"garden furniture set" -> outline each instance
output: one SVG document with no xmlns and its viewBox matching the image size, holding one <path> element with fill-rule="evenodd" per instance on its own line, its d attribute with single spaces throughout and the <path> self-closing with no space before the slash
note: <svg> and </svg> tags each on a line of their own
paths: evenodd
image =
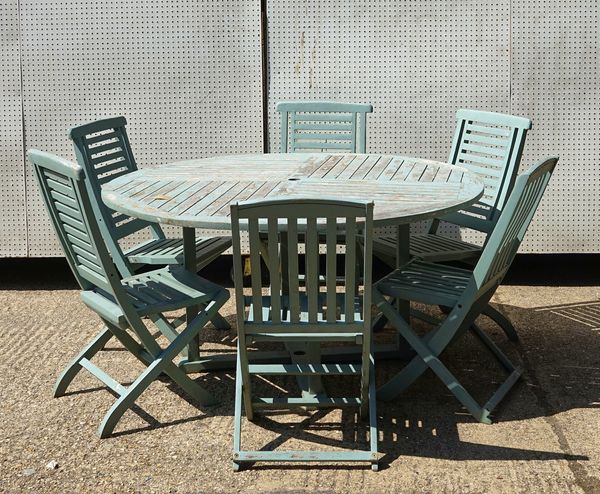
<svg viewBox="0 0 600 494">
<path fill-rule="evenodd" d="M 98 335 L 75 357 L 56 382 L 55 396 L 62 396 L 81 368 L 91 372 L 118 396 L 99 427 L 100 438 L 110 436 L 122 415 L 161 373 L 168 376 L 202 407 L 216 403 L 212 395 L 189 377 L 190 373 L 235 369 L 233 467 L 258 461 L 290 462 L 319 461 L 365 462 L 378 470 L 376 400 L 402 399 L 401 393 L 429 368 L 479 422 L 491 423 L 490 415 L 522 374 L 476 321 L 482 315 L 494 320 L 513 342 L 519 337 L 510 321 L 489 303 L 510 267 L 559 159 L 548 156 L 518 175 L 520 160 L 531 123 L 527 118 L 472 110 L 458 110 L 456 130 L 447 163 L 405 156 L 367 153 L 366 120 L 372 105 L 328 102 L 283 102 L 276 105 L 281 117 L 280 153 L 213 157 L 138 169 L 122 117 L 101 120 L 70 129 L 77 163 L 35 149 L 28 152 L 47 210 L 71 268 L 81 288 L 81 301 L 99 316 L 103 326 Z M 355 407 L 368 425 L 368 447 L 329 451 L 246 450 L 242 448 L 243 415 L 248 421 L 275 410 Z M 470 330 L 509 374 L 486 403 L 480 405 L 442 362 L 439 356 Z M 232 253 L 238 352 L 218 356 L 202 349 L 202 329 L 210 322 L 219 330 L 231 329 L 220 311 L 230 296 L 227 290 L 195 274 L 229 249 Z M 128 386 L 121 385 L 91 361 L 113 336 L 145 366 L 143 372 Z M 300 392 L 273 397 L 256 396 L 254 377 L 294 376 Z M 383 359 L 408 354 L 408 361 L 398 374 L 376 388 L 375 368 Z M 356 390 L 330 395 L 321 377 L 356 376 Z M 444 223 L 481 232 L 485 240 L 479 245 L 445 234 Z M 396 330 L 395 342 L 384 347 L 373 344 L 373 334 L 387 322 Z M 393 269 L 380 280 L 372 280 L 373 255 Z M 419 310 L 412 302 L 441 308 L 441 319 Z M 182 236 L 168 239 L 160 225 L 181 227 Z M 230 230 L 232 235 L 196 235 L 196 230 Z M 425 335 L 414 330 L 413 323 L 419 318 L 431 328 Z M 425 233 L 411 233 L 411 223 L 430 222 Z M 281 347 L 280 351 L 256 351 L 263 342 Z M 150 233 L 149 238 L 131 245 L 141 230 Z M 150 322 L 169 343 L 160 346 Z M 165 314 L 176 309 L 183 313 L 174 318 Z"/>
</svg>

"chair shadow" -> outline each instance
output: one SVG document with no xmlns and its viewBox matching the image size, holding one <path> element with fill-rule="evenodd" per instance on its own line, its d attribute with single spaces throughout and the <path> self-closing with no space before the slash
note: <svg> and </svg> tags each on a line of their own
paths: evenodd
<svg viewBox="0 0 600 494">
<path fill-rule="evenodd" d="M 492 304 L 513 322 L 520 339 L 516 344 L 508 341 L 500 330 L 496 330 L 496 342 L 511 355 L 515 355 L 515 359 L 524 369 L 521 386 L 526 386 L 536 398 L 545 416 L 550 416 L 574 409 L 600 408 L 600 363 L 596 349 L 600 343 L 600 300 L 592 300 L 578 303 L 540 306 L 532 308 L 526 308 L 503 304 Z M 502 409 L 499 416 L 503 421 L 512 420 L 522 420 L 539 416 L 533 409 L 507 406 Z"/>
<path fill-rule="evenodd" d="M 406 456 L 421 457 L 459 461 L 472 460 L 495 461 L 544 461 L 553 460 L 586 461 L 590 458 L 583 455 L 569 454 L 561 452 L 480 444 L 461 440 L 458 433 L 458 426 L 463 422 L 455 418 L 439 417 L 430 417 L 405 411 L 401 408 L 395 407 L 379 407 L 384 409 L 379 414 L 378 420 L 380 435 L 379 448 L 385 455 L 379 460 L 382 466 L 388 466 L 397 458 Z"/>
<path fill-rule="evenodd" d="M 600 300 L 526 308 L 503 304 L 492 304 L 514 323 L 521 340 L 516 343 L 508 341 L 501 329 L 488 319 L 480 324 L 509 357 L 525 369 L 522 379 L 493 414 L 494 422 L 499 423 L 549 417 L 574 409 L 595 409 L 600 407 L 600 365 L 597 357 L 598 339 L 600 335 Z M 384 468 L 400 457 L 410 456 L 452 460 L 589 461 L 588 456 L 555 451 L 484 444 L 461 440 L 458 430 L 461 424 L 477 424 L 432 373 L 428 372 L 393 402 L 378 402 L 380 468 Z M 357 420 L 355 411 L 348 409 L 343 411 L 341 423 L 319 424 L 327 416 L 327 412 L 318 412 L 301 420 L 282 424 L 272 418 L 260 418 L 261 426 L 278 434 L 277 438 L 262 446 L 265 451 L 281 448 L 292 438 L 307 441 L 319 447 L 356 448 L 368 449 L 366 424 Z M 467 333 L 459 345 L 451 346 L 443 356 L 451 369 L 466 386 L 472 385 L 474 397 L 489 396 L 504 376 L 500 367 L 496 370 L 489 368 L 487 351 L 480 347 L 477 339 Z M 382 383 L 402 367 L 402 363 L 381 361 L 378 365 L 378 383 Z M 272 465 L 258 464 L 256 469 L 305 469 L 305 465 Z M 333 440 L 320 434 L 337 426 L 343 436 L 342 440 Z M 352 465 L 331 468 L 363 469 L 365 465 Z"/>
<path fill-rule="evenodd" d="M 382 411 L 378 414 L 378 427 L 379 433 L 378 450 L 381 454 L 379 461 L 380 470 L 388 468 L 393 461 L 401 457 L 423 457 L 461 461 L 468 460 L 513 461 L 546 461 L 553 460 L 586 461 L 590 458 L 586 456 L 559 452 L 498 446 L 462 441 L 459 436 L 458 429 L 461 421 L 443 416 L 426 419 L 411 412 L 406 413 L 400 408 L 383 404 L 377 404 Z M 316 449 L 324 447 L 340 450 L 361 450 L 368 451 L 368 424 L 358 418 L 356 410 L 344 409 L 341 421 L 323 422 L 331 411 L 320 410 L 299 421 L 287 422 L 279 422 L 265 416 L 260 416 L 256 423 L 267 430 L 278 434 L 278 437 L 270 441 L 260 448 L 261 451 L 271 451 L 283 446 L 291 439 L 309 442 Z M 324 467 L 349 470 L 365 468 L 365 463 L 356 463 L 329 465 L 261 464 L 256 465 L 248 463 L 254 469 L 275 469 L 279 470 L 300 469 L 320 469 Z M 321 433 L 341 432 L 342 440 L 325 437 Z"/>
<path fill-rule="evenodd" d="M 597 384 L 600 379 L 600 367 L 595 350 L 600 334 L 600 300 L 591 300 L 582 303 L 526 308 L 503 304 L 492 304 L 514 323 L 521 340 L 517 343 L 509 342 L 500 329 L 488 320 L 481 324 L 507 355 L 524 368 L 523 378 L 494 414 L 494 421 L 500 423 L 547 417 L 576 408 L 600 408 L 600 392 Z M 423 376 L 397 399 L 389 403 L 378 402 L 379 450 L 382 454 L 380 463 L 383 468 L 401 456 L 411 456 L 456 460 L 587 461 L 587 456 L 550 451 L 479 444 L 461 440 L 458 433 L 460 424 L 476 422 L 471 416 L 461 411 L 459 403 L 430 372 Z M 281 423 L 272 416 L 260 416 L 259 425 L 278 434 L 276 439 L 262 446 L 261 450 L 271 450 L 282 447 L 292 438 L 331 448 L 368 449 L 368 425 L 357 419 L 355 410 L 344 409 L 341 420 L 323 424 L 329 412 L 319 411 L 289 423 Z M 162 422 L 136 405 L 133 409 L 148 425 L 114 433 L 115 437 L 197 421 L 214 416 L 232 415 L 235 384 L 233 370 L 200 374 L 194 380 L 220 398 L 221 403 L 213 407 L 201 407 L 167 377 L 160 378 L 173 393 L 202 410 L 202 414 Z M 490 383 L 502 377 L 502 371 L 489 370 L 476 338 L 467 334 L 461 344 L 450 347 L 444 356 L 452 370 L 467 386 L 474 380 L 474 396 L 484 395 L 494 388 Z M 203 340 L 224 345 L 223 351 L 235 353 L 236 330 L 223 331 L 208 328 L 200 334 Z M 262 385 L 270 388 L 262 396 L 268 396 L 276 389 L 285 389 L 291 396 L 298 393 L 294 378 L 286 377 L 280 382 L 262 381 Z M 402 367 L 402 362 L 382 361 L 378 363 L 378 385 Z M 314 468 L 310 465 L 293 465 L 259 464 L 253 468 L 299 469 Z M 342 435 L 342 440 L 332 440 L 321 433 L 337 429 Z M 86 393 L 109 388 L 97 387 L 67 394 Z M 349 464 L 340 468 L 355 469 L 365 468 L 360 464 Z M 322 464 L 313 466 L 322 470 Z"/>
</svg>

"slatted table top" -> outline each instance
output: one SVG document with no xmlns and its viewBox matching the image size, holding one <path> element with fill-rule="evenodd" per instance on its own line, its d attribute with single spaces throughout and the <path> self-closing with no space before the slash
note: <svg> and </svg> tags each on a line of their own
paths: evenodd
<svg viewBox="0 0 600 494">
<path fill-rule="evenodd" d="M 156 168 L 146 168 L 120 177 L 104 185 L 101 197 L 109 207 L 121 213 L 154 222 L 195 228 L 230 229 L 229 206 L 232 202 L 268 198 L 299 197 L 374 200 L 374 217 L 376 226 L 404 224 L 427 219 L 460 209 L 480 198 L 484 189 L 482 182 L 461 167 L 428 160 L 398 156 L 355 154 L 266 154 L 254 155 L 223 156 L 179 162 Z"/>
</svg>

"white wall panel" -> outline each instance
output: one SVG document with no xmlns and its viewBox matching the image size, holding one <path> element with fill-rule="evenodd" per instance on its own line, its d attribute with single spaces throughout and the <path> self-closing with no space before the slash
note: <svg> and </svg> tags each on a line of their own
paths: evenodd
<svg viewBox="0 0 600 494">
<path fill-rule="evenodd" d="M 536 252 L 600 252 L 600 118 L 599 9 L 597 0 L 513 0 L 512 15 L 512 112 L 529 116 L 533 121 L 533 129 L 529 135 L 522 163 L 522 168 L 547 155 L 560 155 L 560 161 L 534 221 L 529 231 L 523 251 Z"/>
<path fill-rule="evenodd" d="M 231 153 L 262 151 L 261 72 L 260 41 L 260 9 L 258 0 L 195 0 L 83 0 L 66 2 L 59 0 L 21 0 L 24 102 L 26 147 L 38 148 L 73 158 L 72 147 L 66 133 L 69 127 L 95 119 L 120 114 L 127 116 L 131 143 L 139 166 L 155 166 L 181 159 Z M 32 177 L 28 172 L 29 256 L 61 255 Z"/>
<path fill-rule="evenodd" d="M 1 0 L 0 6 L 0 133 L 0 257 L 22 257 L 27 255 L 26 201 L 23 156 L 23 141 L 21 101 L 20 57 L 18 0 Z"/>
</svg>

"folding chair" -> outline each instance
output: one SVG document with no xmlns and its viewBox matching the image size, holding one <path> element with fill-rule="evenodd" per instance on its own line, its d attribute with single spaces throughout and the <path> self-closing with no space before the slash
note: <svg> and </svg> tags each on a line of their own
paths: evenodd
<svg viewBox="0 0 600 494">
<path fill-rule="evenodd" d="M 368 104 L 330 102 L 324 101 L 299 101 L 297 102 L 279 102 L 276 106 L 276 110 L 281 113 L 281 133 L 280 152 L 285 153 L 292 152 L 307 152 L 366 153 L 366 114 L 373 111 L 372 105 Z"/>
<path fill-rule="evenodd" d="M 456 113 L 457 124 L 448 162 L 463 167 L 479 176 L 484 183 L 485 189 L 483 197 L 476 203 L 461 211 L 433 220 L 427 233 L 410 236 L 410 255 L 431 262 L 466 261 L 473 265 L 483 250 L 481 246 L 442 235 L 438 230 L 442 221 L 484 233 L 488 237 L 495 227 L 505 203 L 512 189 L 519 166 L 527 132 L 531 127 L 531 121 L 527 118 L 496 113 L 462 109 Z M 383 236 L 374 239 L 374 253 L 391 267 L 395 267 L 396 243 L 396 236 Z M 510 321 L 490 305 L 483 311 L 500 326 L 511 340 L 518 341 L 518 336 Z"/>
<path fill-rule="evenodd" d="M 69 129 L 69 135 L 73 142 L 77 161 L 85 171 L 85 183 L 93 210 L 97 216 L 103 220 L 99 222 L 100 230 L 115 264 L 122 276 L 132 276 L 139 265 L 170 265 L 183 263 L 183 242 L 181 238 L 167 238 L 159 225 L 112 211 L 101 200 L 101 188 L 103 184 L 120 176 L 138 170 L 126 131 L 126 119 L 122 116 L 97 121 Z M 197 270 L 201 269 L 217 258 L 231 246 L 231 238 L 227 236 L 219 236 L 209 237 L 201 236 L 196 238 L 196 248 Z M 149 229 L 152 238 L 124 251 L 119 242 L 139 231 Z M 213 322 L 219 329 L 230 329 L 229 324 L 217 313 Z"/>
<path fill-rule="evenodd" d="M 80 369 L 85 368 L 119 396 L 104 418 L 97 433 L 102 438 L 109 436 L 122 415 L 161 373 L 166 374 L 202 406 L 214 403 L 213 397 L 178 368 L 172 361 L 218 311 L 230 296 L 226 290 L 185 270 L 179 266 L 172 266 L 121 279 L 112 261 L 101 234 L 88 192 L 84 184 L 84 170 L 76 164 L 50 154 L 31 149 L 27 155 L 33 166 L 47 209 L 70 266 L 82 289 L 81 300 L 100 317 L 105 327 L 79 354 L 64 371 L 56 383 L 54 397 L 62 396 Z M 124 387 L 90 361 L 113 335 L 147 367 L 131 385 Z M 187 326 L 164 349 L 157 343 L 142 318 L 147 318 L 153 321 L 165 321 L 163 312 L 198 306 L 198 315 L 187 322 Z M 140 341 L 135 340 L 128 331 L 132 332 Z"/>
<path fill-rule="evenodd" d="M 476 317 L 484 310 L 509 268 L 541 199 L 558 159 L 553 157 L 541 161 L 519 176 L 512 192 L 474 270 L 465 269 L 416 260 L 386 276 L 375 285 L 373 301 L 418 355 L 387 383 L 378 390 L 378 399 L 391 400 L 418 378 L 429 367 L 476 419 L 485 423 L 491 423 L 490 414 L 520 377 L 522 371 L 513 365 L 500 349 L 475 323 Z M 440 354 L 470 327 L 510 375 L 483 406 L 479 405 L 441 361 Z M 443 306 L 452 308 L 446 318 L 425 336 L 421 338 L 413 331 L 408 322 L 399 315 L 390 301 L 385 297 Z"/>
<path fill-rule="evenodd" d="M 448 162 L 462 167 L 478 175 L 483 181 L 485 188 L 483 197 L 475 204 L 461 211 L 447 215 L 433 221 L 427 234 L 412 235 L 410 241 L 411 255 L 430 262 L 442 262 L 477 258 L 483 247 L 441 235 L 437 230 L 442 221 L 479 231 L 489 235 L 495 227 L 503 207 L 514 185 L 527 133 L 531 126 L 531 121 L 527 118 L 496 113 L 461 109 L 456 113 L 457 125 Z M 395 266 L 395 250 L 396 238 L 387 236 L 374 239 L 374 253 L 391 266 Z"/>
<path fill-rule="evenodd" d="M 242 264 L 234 261 L 238 338 L 233 464 L 236 471 L 243 462 L 270 461 L 358 461 L 371 463 L 373 471 L 377 469 L 377 441 L 374 370 L 371 336 L 371 279 L 373 204 L 324 200 L 295 199 L 240 203 L 231 206 L 233 248 L 234 260 L 241 258 L 240 229 L 248 229 L 251 265 L 258 265 L 260 255 L 264 252 L 269 273 L 270 295 L 263 296 L 261 272 L 252 269 L 250 295 L 244 295 Z M 241 447 L 242 405 L 248 420 L 253 420 L 257 411 L 303 407 L 327 408 L 345 406 L 359 407 L 361 417 L 369 417 L 370 451 L 309 452 L 305 451 L 245 451 Z M 297 375 L 303 389 L 302 398 L 267 398 L 254 396 L 251 378 L 255 376 Z M 284 343 L 292 351 L 289 364 L 249 364 L 248 345 L 264 341 Z M 328 397 L 318 390 L 321 375 L 360 375 L 360 393 L 358 397 Z M 340 341 L 360 345 L 362 350 L 360 364 L 336 363 L 322 364 L 320 357 L 320 343 Z M 360 297 L 355 282 L 356 241 L 360 234 L 364 239 L 364 292 Z M 345 268 L 343 280 L 336 278 L 336 249 L 340 244 L 345 247 Z M 305 244 L 306 274 L 305 286 L 301 286 L 299 280 L 299 243 Z M 325 237 L 326 269 L 321 273 L 319 258 L 319 234 Z M 261 239 L 260 232 L 265 232 L 266 240 Z M 324 275 L 324 285 L 318 280 Z"/>
</svg>

